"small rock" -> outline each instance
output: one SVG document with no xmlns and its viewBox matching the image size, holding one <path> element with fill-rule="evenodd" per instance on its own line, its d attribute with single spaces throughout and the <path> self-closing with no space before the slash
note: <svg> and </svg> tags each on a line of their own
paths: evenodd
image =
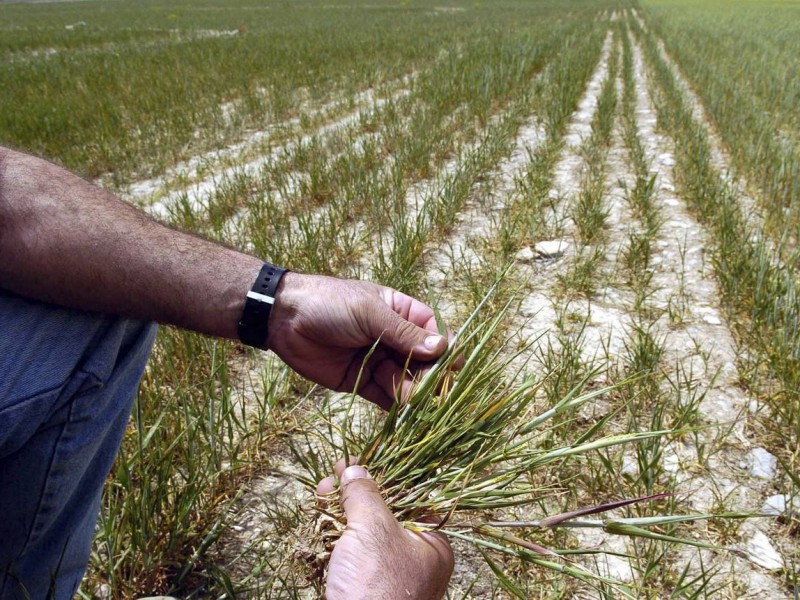
<svg viewBox="0 0 800 600">
<path fill-rule="evenodd" d="M 112 597 L 112 592 L 111 588 L 108 584 L 104 583 L 95 588 L 95 593 L 96 597 L 100 600 L 110 600 Z"/>
<path fill-rule="evenodd" d="M 753 477 L 768 480 L 774 478 L 777 466 L 777 458 L 766 450 L 760 447 L 752 449 L 747 455 L 748 473 Z"/>
<path fill-rule="evenodd" d="M 169 596 L 153 596 L 151 597 L 142 597 L 137 600 L 177 600 L 179 599 Z"/>
<path fill-rule="evenodd" d="M 721 321 L 719 317 L 713 314 L 707 314 L 703 316 L 703 321 L 711 325 L 720 325 Z"/>
<path fill-rule="evenodd" d="M 552 240 L 550 241 L 545 241 L 537 243 L 534 247 L 535 253 L 541 258 L 557 258 L 563 255 L 569 246 L 568 242 L 561 240 Z"/>
<path fill-rule="evenodd" d="M 533 261 L 535 257 L 534 251 L 530 247 L 526 247 L 518 251 L 515 257 L 517 261 L 523 262 L 527 263 Z"/>
<path fill-rule="evenodd" d="M 788 495 L 778 494 L 769 497 L 762 506 L 761 513 L 767 515 L 787 518 L 793 516 L 800 517 L 800 496 L 792 497 Z"/>
<path fill-rule="evenodd" d="M 757 531 L 751 539 L 746 542 L 746 552 L 750 561 L 766 569 L 771 571 L 783 569 L 784 565 L 783 560 L 766 535 L 762 531 Z"/>
<path fill-rule="evenodd" d="M 639 467 L 638 462 L 635 457 L 626 454 L 623 458 L 622 473 L 631 477 L 636 477 L 639 473 Z"/>
</svg>

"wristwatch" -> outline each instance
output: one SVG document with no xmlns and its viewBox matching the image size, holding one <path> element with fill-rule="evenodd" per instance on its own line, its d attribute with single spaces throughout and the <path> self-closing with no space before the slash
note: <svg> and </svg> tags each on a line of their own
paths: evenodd
<svg viewBox="0 0 800 600">
<path fill-rule="evenodd" d="M 246 297 L 243 313 L 238 325 L 238 335 L 241 342 L 247 345 L 263 349 L 265 347 L 268 333 L 268 321 L 275 299 L 276 292 L 281 279 L 288 270 L 269 263 L 264 263 L 256 280 Z"/>
</svg>

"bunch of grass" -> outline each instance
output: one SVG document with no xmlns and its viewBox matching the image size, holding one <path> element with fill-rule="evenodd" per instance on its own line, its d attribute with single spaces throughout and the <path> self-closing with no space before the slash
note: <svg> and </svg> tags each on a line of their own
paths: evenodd
<svg viewBox="0 0 800 600">
<path fill-rule="evenodd" d="M 724 515 L 698 514 L 632 518 L 584 518 L 637 503 L 665 498 L 665 493 L 615 501 L 528 521 L 499 521 L 492 517 L 509 508 L 539 504 L 552 490 L 533 483 L 542 479 L 535 474 L 563 465 L 563 460 L 613 446 L 635 443 L 665 435 L 669 431 L 652 431 L 600 436 L 600 431 L 607 418 L 580 432 L 570 445 L 553 446 L 548 432 L 582 405 L 612 392 L 619 386 L 589 389 L 591 374 L 550 408 L 537 413 L 534 398 L 542 383 L 531 377 L 507 377 L 524 348 L 510 356 L 495 339 L 510 304 L 489 320 L 478 319 L 489 296 L 485 297 L 458 332 L 448 351 L 420 381 L 406 400 L 395 404 L 380 428 L 358 451 L 358 463 L 368 466 L 387 503 L 400 522 L 411 531 L 435 530 L 477 546 L 504 589 L 521 598 L 527 597 L 492 556 L 513 557 L 527 563 L 570 575 L 596 586 L 612 586 L 625 597 L 635 597 L 619 582 L 592 572 L 571 559 L 572 555 L 598 551 L 548 549 L 537 537 L 548 530 L 565 527 L 601 528 L 610 534 L 684 543 L 709 549 L 710 545 L 669 535 L 675 524 Z M 313 541 L 298 554 L 311 564 L 321 586 L 329 556 L 346 523 L 338 503 L 326 499 L 317 503 L 314 530 L 301 537 Z"/>
</svg>

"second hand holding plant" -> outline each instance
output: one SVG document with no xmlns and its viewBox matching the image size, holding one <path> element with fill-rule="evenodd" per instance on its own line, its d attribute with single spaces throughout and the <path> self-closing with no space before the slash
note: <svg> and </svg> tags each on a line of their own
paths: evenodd
<svg viewBox="0 0 800 600">
<path fill-rule="evenodd" d="M 429 532 L 460 539 L 477 547 L 505 589 L 521 599 L 528 596 L 489 555 L 489 551 L 576 577 L 593 586 L 611 586 L 624 597 L 636 597 L 620 582 L 588 570 L 568 556 L 584 552 L 552 550 L 528 539 L 531 531 L 565 527 L 603 528 L 607 533 L 713 548 L 709 545 L 647 529 L 713 517 L 742 518 L 743 514 L 701 514 L 600 520 L 579 518 L 669 495 L 657 494 L 601 504 L 533 521 L 498 521 L 489 517 L 505 509 L 532 504 L 547 491 L 532 485 L 526 476 L 566 458 L 604 448 L 656 438 L 672 432 L 652 431 L 594 437 L 605 420 L 581 433 L 573 443 L 557 448 L 542 447 L 541 440 L 557 416 L 568 414 L 580 406 L 615 390 L 615 386 L 583 392 L 594 372 L 549 409 L 534 413 L 534 399 L 540 384 L 531 378 L 509 381 L 505 374 L 522 350 L 509 357 L 493 339 L 509 307 L 508 303 L 491 321 L 477 319 L 493 290 L 489 292 L 451 341 L 449 349 L 409 392 L 406 398 L 393 404 L 380 431 L 364 440 L 358 464 L 369 465 L 385 507 L 405 529 L 418 535 Z M 318 490 L 317 521 L 314 527 L 316 542 L 300 553 L 322 579 L 329 559 L 351 529 L 350 516 L 336 504 L 329 505 L 334 482 L 326 479 Z M 509 527 L 527 532 L 519 535 L 508 534 Z M 463 361 L 463 367 L 455 371 L 456 361 Z M 341 461 L 336 470 L 341 473 L 345 463 Z M 335 572 L 332 561 L 328 576 Z"/>
</svg>

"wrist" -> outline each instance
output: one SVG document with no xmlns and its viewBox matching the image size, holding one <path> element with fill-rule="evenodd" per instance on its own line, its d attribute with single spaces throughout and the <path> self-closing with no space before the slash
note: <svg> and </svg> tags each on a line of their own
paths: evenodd
<svg viewBox="0 0 800 600">
<path fill-rule="evenodd" d="M 270 319 L 282 279 L 287 272 L 284 268 L 265 262 L 261 266 L 257 277 L 245 296 L 243 309 L 237 325 L 237 336 L 243 344 L 262 349 L 266 349 Z"/>
<path fill-rule="evenodd" d="M 302 297 L 307 296 L 310 291 L 304 290 L 306 282 L 310 276 L 288 270 L 281 279 L 275 293 L 275 300 L 269 317 L 266 340 L 264 349 L 276 351 L 276 340 L 285 339 L 292 334 L 292 323 L 295 319 Z"/>
</svg>

